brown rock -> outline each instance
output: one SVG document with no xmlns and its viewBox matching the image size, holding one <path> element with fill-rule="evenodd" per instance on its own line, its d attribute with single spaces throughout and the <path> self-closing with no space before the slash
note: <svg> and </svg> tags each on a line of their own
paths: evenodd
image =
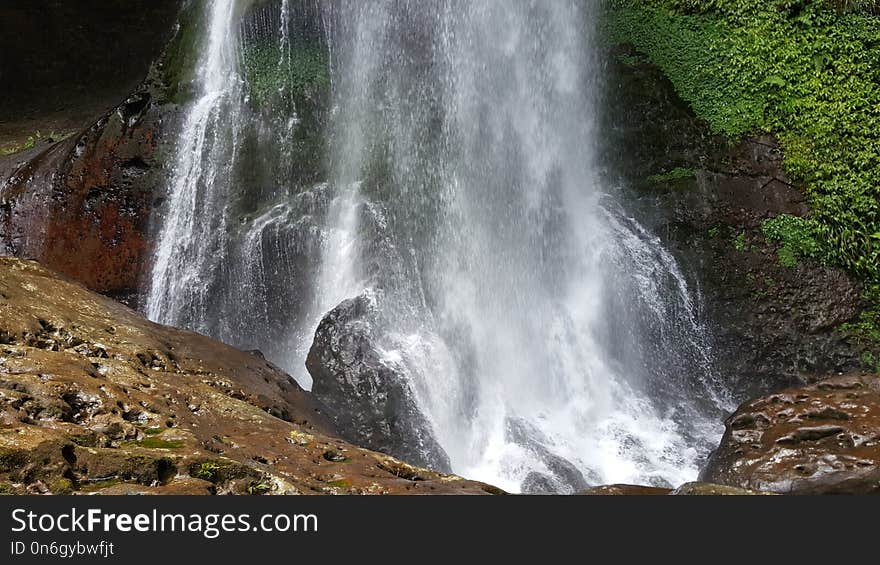
<svg viewBox="0 0 880 565">
<path fill-rule="evenodd" d="M 672 493 L 672 489 L 633 485 L 627 485 L 620 484 L 616 485 L 610 485 L 594 487 L 578 493 L 579 495 L 592 496 L 657 496 L 668 495 Z"/>
<path fill-rule="evenodd" d="M 0 492 L 98 493 L 143 492 L 162 494 L 211 492 L 237 494 L 370 494 L 497 493 L 494 487 L 415 467 L 342 441 L 316 401 L 283 372 L 255 355 L 244 353 L 200 335 L 153 324 L 126 307 L 57 276 L 34 262 L 0 257 Z"/>
<path fill-rule="evenodd" d="M 670 493 L 675 496 L 750 496 L 771 495 L 775 493 L 764 492 L 740 488 L 715 484 L 694 482 L 685 484 Z"/>
<path fill-rule="evenodd" d="M 701 480 L 750 489 L 799 494 L 880 494 L 880 377 L 868 375 L 848 375 L 836 377 L 808 386 L 786 390 L 745 404 L 726 421 L 727 429 L 720 446 L 711 456 Z"/>
<path fill-rule="evenodd" d="M 154 189 L 162 173 L 156 158 L 161 119 L 158 111 L 150 111 L 153 106 L 152 95 L 146 90 L 135 95 L 82 133 L 44 149 L 35 155 L 13 156 L 16 166 L 9 171 L 0 166 L 0 238 L 7 254 L 33 259 L 81 282 L 92 290 L 120 297 L 133 296 L 145 270 L 149 252 L 148 229 Z"/>
</svg>

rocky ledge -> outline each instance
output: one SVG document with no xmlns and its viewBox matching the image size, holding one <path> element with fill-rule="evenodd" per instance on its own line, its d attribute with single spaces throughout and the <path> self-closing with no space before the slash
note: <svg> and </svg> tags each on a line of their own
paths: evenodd
<svg viewBox="0 0 880 565">
<path fill-rule="evenodd" d="M 0 257 L 0 490 L 7 493 L 304 494 L 481 494 L 501 492 L 493 487 L 413 466 L 342 440 L 320 404 L 284 373 L 257 355 L 242 352 L 197 334 L 153 324 L 126 307 L 59 276 L 33 262 Z"/>
<path fill-rule="evenodd" d="M 726 421 L 727 428 L 720 447 L 713 453 L 701 479 L 738 487 L 794 494 L 880 494 L 880 375 L 846 375 L 828 379 L 813 385 L 785 390 L 745 404 Z"/>
</svg>

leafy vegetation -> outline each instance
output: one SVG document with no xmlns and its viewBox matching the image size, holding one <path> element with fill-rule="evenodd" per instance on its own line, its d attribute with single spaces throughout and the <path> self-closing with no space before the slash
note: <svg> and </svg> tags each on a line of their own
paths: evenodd
<svg viewBox="0 0 880 565">
<path fill-rule="evenodd" d="M 203 462 L 197 466 L 194 475 L 197 478 L 213 482 L 217 479 L 221 468 L 217 463 L 211 462 Z"/>
<path fill-rule="evenodd" d="M 693 169 L 678 167 L 667 173 L 656 174 L 648 177 L 648 181 L 655 184 L 661 184 L 674 182 L 680 180 L 693 179 L 696 174 Z"/>
<path fill-rule="evenodd" d="M 5 156 L 32 149 L 41 141 L 45 141 L 52 143 L 61 141 L 72 135 L 74 131 L 58 132 L 53 131 L 44 136 L 39 130 L 28 136 L 23 142 L 12 142 L 0 147 L 0 156 Z"/>
<path fill-rule="evenodd" d="M 866 299 L 880 301 L 880 248 L 880 18 L 875 16 L 879 2 L 838 0 L 609 0 L 605 31 L 612 42 L 631 44 L 665 72 L 680 95 L 714 131 L 736 139 L 748 133 L 771 132 L 778 136 L 785 152 L 787 174 L 806 189 L 814 212 L 809 218 L 779 217 L 767 222 L 763 230 L 768 240 L 780 243 L 779 260 L 790 267 L 807 258 L 842 267 L 867 280 Z M 880 313 L 868 311 L 861 322 L 861 332 L 879 327 Z"/>
<path fill-rule="evenodd" d="M 820 261 L 824 261 L 827 255 L 827 251 L 825 247 L 816 236 L 818 229 L 813 220 L 789 215 L 782 215 L 764 222 L 762 227 L 765 238 L 771 242 L 779 243 L 778 255 L 781 265 L 788 267 L 795 267 L 802 259 L 812 259 Z"/>
</svg>

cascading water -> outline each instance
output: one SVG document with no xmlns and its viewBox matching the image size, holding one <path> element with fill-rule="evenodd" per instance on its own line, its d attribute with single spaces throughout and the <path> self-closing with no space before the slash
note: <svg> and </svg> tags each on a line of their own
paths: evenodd
<svg viewBox="0 0 880 565">
<path fill-rule="evenodd" d="M 247 10 L 246 2 L 215 0 L 211 5 L 197 99 L 187 113 L 146 308 L 152 319 L 192 327 L 243 347 L 258 347 L 309 387 L 302 365 L 319 318 L 342 300 L 365 292 L 376 309 L 375 347 L 407 384 L 455 472 L 512 490 L 568 492 L 589 484 L 612 482 L 675 484 L 695 478 L 699 461 L 719 432 L 711 423 L 728 402 L 712 371 L 711 355 L 695 298 L 671 254 L 627 212 L 625 199 L 603 179 L 597 161 L 599 64 L 591 44 L 592 3 L 573 0 L 436 0 L 333 0 L 320 3 L 289 0 Z M 239 71 L 238 53 L 258 36 L 280 45 L 277 67 L 290 68 L 298 30 L 291 26 L 291 11 L 305 6 L 319 23 L 330 61 L 331 108 L 327 114 L 327 169 L 311 184 L 291 172 L 297 168 L 296 135 L 305 125 L 283 86 L 254 111 L 258 87 Z M 238 34 L 235 16 L 245 13 L 244 33 Z M 254 162 L 267 171 L 255 175 Z"/>
</svg>

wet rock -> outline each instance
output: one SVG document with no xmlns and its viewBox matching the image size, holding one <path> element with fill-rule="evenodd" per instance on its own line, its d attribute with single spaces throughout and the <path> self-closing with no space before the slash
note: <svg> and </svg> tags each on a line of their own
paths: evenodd
<svg viewBox="0 0 880 565">
<path fill-rule="evenodd" d="M 727 429 L 719 447 L 711 456 L 700 480 L 743 488 L 792 494 L 880 494 L 880 376 L 855 374 L 835 377 L 812 385 L 788 389 L 745 404 L 726 421 Z"/>
<path fill-rule="evenodd" d="M 521 486 L 522 492 L 526 494 L 571 494 L 587 489 L 590 485 L 580 470 L 573 464 L 564 458 L 553 453 L 545 446 L 551 444 L 542 433 L 527 422 L 520 419 L 510 418 L 507 422 L 507 439 L 519 445 L 525 449 L 538 461 L 544 464 L 548 471 L 547 473 L 533 472 L 527 476 Z M 598 481 L 598 477 L 591 477 L 595 485 Z"/>
<path fill-rule="evenodd" d="M 0 256 L 0 492 L 72 494 L 282 494 L 497 493 L 493 487 L 409 465 L 387 455 L 364 449 L 341 439 L 320 404 L 281 371 L 260 358 L 194 333 L 153 324 L 124 306 L 57 275 L 35 263 Z"/>
<path fill-rule="evenodd" d="M 692 482 L 694 483 L 688 483 L 674 490 L 671 494 L 677 496 L 749 496 L 772 495 L 773 493 L 752 490 L 722 485 L 706 483 Z"/>
<path fill-rule="evenodd" d="M 373 296 L 365 294 L 341 304 L 327 315 L 318 327 L 313 344 L 307 358 L 306 366 L 314 381 L 312 392 L 327 408 L 328 414 L 344 438 L 367 448 L 389 454 L 414 464 L 447 471 L 450 467 L 448 457 L 436 440 L 430 425 L 419 409 L 407 377 L 400 366 L 393 365 L 383 358 L 378 346 L 380 327 Z"/>
<path fill-rule="evenodd" d="M 660 496 L 672 494 L 672 489 L 646 486 L 632 485 L 624 485 L 610 485 L 594 487 L 580 492 L 577 494 L 588 496 Z"/>
<path fill-rule="evenodd" d="M 155 107 L 150 91 L 143 91 L 134 95 L 118 109 L 110 112 L 87 130 L 49 147 L 23 161 L 0 163 L 0 249 L 7 254 L 34 259 L 85 284 L 93 290 L 123 298 L 135 296 L 147 265 L 149 245 L 149 222 L 154 189 L 163 184 L 164 172 L 158 159 L 163 114 Z M 133 114 L 123 113 L 134 103 Z"/>
</svg>

